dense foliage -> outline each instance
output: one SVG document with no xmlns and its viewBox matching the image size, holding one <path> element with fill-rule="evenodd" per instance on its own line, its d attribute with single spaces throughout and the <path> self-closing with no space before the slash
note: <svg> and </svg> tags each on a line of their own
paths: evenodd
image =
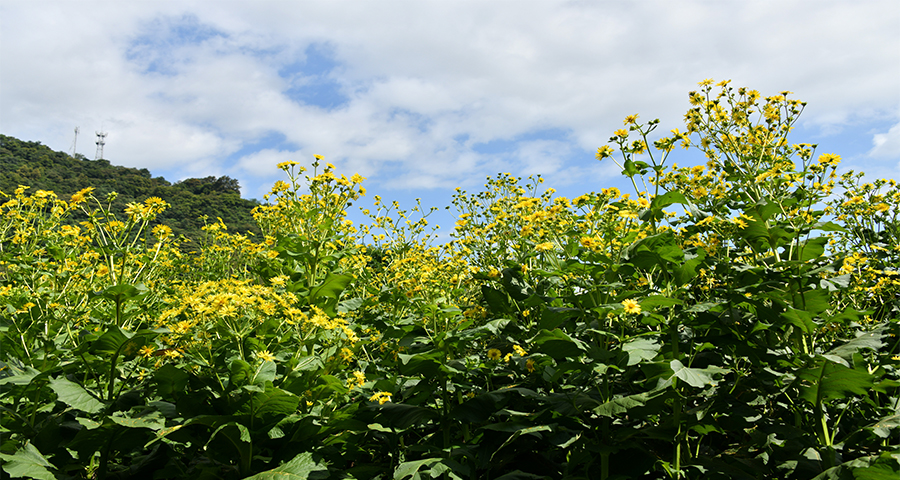
<svg viewBox="0 0 900 480">
<path fill-rule="evenodd" d="M 214 222 L 220 217 L 234 233 L 255 234 L 260 232 L 250 212 L 260 203 L 241 198 L 238 181 L 226 176 L 220 177 L 190 178 L 172 184 L 161 177 L 152 177 L 148 170 L 113 166 L 107 159 L 89 160 L 79 155 L 72 157 L 63 152 L 57 152 L 37 142 L 26 142 L 0 134 L 0 191 L 12 192 L 22 184 L 34 190 L 52 191 L 65 200 L 87 186 L 93 186 L 95 196 L 103 199 L 114 192 L 115 196 L 111 205 L 114 211 L 122 211 L 127 204 L 150 197 L 159 197 L 171 206 L 160 213 L 154 222 L 168 225 L 177 237 L 183 235 L 196 243 L 202 235 L 202 227 L 209 221 Z M 72 218 L 78 222 L 87 219 L 77 211 L 72 213 Z"/>
<path fill-rule="evenodd" d="M 377 197 L 367 226 L 346 220 L 346 207 L 365 192 L 360 175 L 347 178 L 317 158 L 311 173 L 292 161 L 278 165 L 287 175 L 253 213 L 261 231 L 259 241 L 228 233 L 221 221 L 206 226 L 200 249 L 186 254 L 165 225 L 150 224 L 171 206 L 156 196 L 118 209 L 87 187 L 65 201 L 52 192 L 17 187 L 0 210 L 0 410 L 3 470 L 11 477 L 41 478 L 352 479 L 496 478 L 887 479 L 900 475 L 900 343 L 898 335 L 898 220 L 900 192 L 893 181 L 866 182 L 852 171 L 838 177 L 839 157 L 785 140 L 804 105 L 783 93 L 762 99 L 756 91 L 705 81 L 691 95 L 685 130 L 654 138 L 655 121 L 641 124 L 633 114 L 597 153 L 599 161 L 616 161 L 636 189 L 631 195 L 610 187 L 569 200 L 541 187 L 541 180 L 498 175 L 475 195 L 458 189 L 453 201 L 458 217 L 452 242 L 435 245 L 422 207 L 406 211 Z M 704 153 L 707 163 L 689 167 L 666 165 L 668 154 L 678 145 Z M 66 222 L 77 211 L 87 218 L 80 224 Z"/>
</svg>

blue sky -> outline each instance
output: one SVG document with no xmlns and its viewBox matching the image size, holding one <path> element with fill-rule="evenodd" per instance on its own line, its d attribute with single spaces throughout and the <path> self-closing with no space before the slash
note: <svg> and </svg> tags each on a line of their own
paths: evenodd
<svg viewBox="0 0 900 480">
<path fill-rule="evenodd" d="M 281 175 L 274 165 L 288 159 L 308 164 L 317 153 L 336 165 L 340 173 L 365 175 L 368 192 L 412 206 L 415 198 L 444 210 L 456 186 L 476 192 L 487 177 L 503 171 L 519 175 L 541 174 L 562 195 L 572 196 L 610 186 L 626 187 L 613 164 L 598 164 L 593 155 L 628 114 L 639 113 L 642 120 L 661 118 L 660 132 L 681 126 L 689 92 L 704 78 L 727 79 L 770 96 L 786 89 L 809 104 L 791 140 L 820 144 L 819 153 L 840 153 L 845 166 L 881 177 L 900 178 L 900 4 L 894 0 L 746 1 L 278 1 L 237 2 L 203 1 L 4 1 L 0 3 L 0 132 L 67 152 L 72 147 L 74 127 L 80 127 L 77 152 L 93 159 L 95 131 L 107 131 L 105 157 L 114 164 L 144 168 L 171 181 L 192 177 L 229 175 L 239 180 L 246 198 L 260 198 Z M 697 153 L 679 154 L 679 164 L 702 162 Z M 453 219 L 442 212 L 438 222 L 451 227 Z"/>
</svg>

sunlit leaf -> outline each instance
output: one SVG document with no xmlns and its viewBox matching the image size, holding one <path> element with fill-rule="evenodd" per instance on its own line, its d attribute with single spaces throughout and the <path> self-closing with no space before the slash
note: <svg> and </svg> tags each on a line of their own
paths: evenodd
<svg viewBox="0 0 900 480">
<path fill-rule="evenodd" d="M 4 462 L 2 469 L 12 478 L 24 478 L 44 480 L 56 480 L 57 476 L 47 469 L 54 467 L 42 454 L 36 447 L 29 442 L 19 449 L 13 455 L 1 454 L 0 455 Z"/>
<path fill-rule="evenodd" d="M 105 404 L 94 396 L 87 392 L 82 386 L 71 381 L 63 377 L 49 380 L 51 389 L 57 394 L 58 400 L 75 409 L 90 413 L 95 413 L 99 412 L 105 408 Z"/>
</svg>

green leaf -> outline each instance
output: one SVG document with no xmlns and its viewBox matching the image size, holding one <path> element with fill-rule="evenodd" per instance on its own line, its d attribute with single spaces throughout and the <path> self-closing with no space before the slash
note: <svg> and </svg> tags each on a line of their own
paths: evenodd
<svg viewBox="0 0 900 480">
<path fill-rule="evenodd" d="M 241 409 L 241 413 L 247 413 L 255 417 L 259 417 L 267 421 L 272 421 L 273 418 L 286 416 L 295 413 L 300 403 L 300 398 L 271 385 L 267 384 L 264 392 L 254 393 L 248 402 L 243 405 Z"/>
<path fill-rule="evenodd" d="M 661 209 L 676 203 L 687 205 L 691 203 L 680 191 L 670 191 L 653 198 L 651 205 L 655 208 Z"/>
<path fill-rule="evenodd" d="M 145 345 L 150 335 L 155 335 L 155 332 L 143 331 L 138 334 L 124 331 L 116 326 L 112 326 L 94 342 L 90 346 L 89 352 L 93 354 L 104 354 L 114 357 L 121 355 L 128 357 L 133 357 L 138 354 L 139 349 Z"/>
<path fill-rule="evenodd" d="M 303 452 L 287 462 L 274 469 L 262 472 L 247 478 L 246 480 L 307 480 L 310 474 L 316 472 L 326 472 L 328 467 L 315 461 L 311 452 Z"/>
<path fill-rule="evenodd" d="M 229 381 L 231 386 L 236 387 L 240 387 L 252 383 L 251 379 L 254 373 L 253 369 L 248 362 L 247 362 L 240 358 L 233 360 L 229 366 L 229 374 L 230 372 Z"/>
<path fill-rule="evenodd" d="M 831 221 L 825 222 L 819 222 L 813 225 L 814 230 L 828 231 L 829 232 L 836 231 L 840 232 L 847 233 L 847 230 L 843 227 Z"/>
<path fill-rule="evenodd" d="M 805 262 L 819 257 L 824 253 L 828 238 L 826 237 L 814 237 L 802 243 L 799 248 L 794 247 L 795 251 L 793 256 L 796 257 L 797 250 L 799 250 L 799 260 Z"/>
<path fill-rule="evenodd" d="M 645 360 L 651 360 L 656 357 L 661 347 L 654 338 L 640 337 L 629 341 L 622 345 L 622 350 L 628 354 L 627 366 L 635 365 Z"/>
<path fill-rule="evenodd" d="M 809 289 L 795 295 L 793 299 L 793 305 L 795 309 L 807 311 L 813 315 L 817 315 L 827 310 L 830 306 L 830 292 L 825 289 Z"/>
<path fill-rule="evenodd" d="M 254 369 L 251 378 L 248 380 L 255 385 L 263 385 L 267 382 L 274 382 L 276 377 L 277 369 L 275 362 L 271 361 L 265 361 L 259 363 Z"/>
<path fill-rule="evenodd" d="M 890 436 L 891 432 L 900 427 L 900 414 L 893 414 L 882 418 L 869 427 L 879 438 L 887 438 Z"/>
<path fill-rule="evenodd" d="M 641 300 L 640 303 L 641 309 L 647 311 L 652 311 L 659 307 L 667 308 L 675 305 L 679 305 L 683 304 L 683 301 L 661 295 L 651 295 Z"/>
<path fill-rule="evenodd" d="M 438 413 L 431 409 L 419 406 L 405 404 L 399 403 L 389 402 L 377 407 L 379 412 L 378 416 L 379 420 L 378 423 L 392 427 L 399 430 L 403 430 L 415 424 L 425 423 L 431 420 L 440 417 Z"/>
<path fill-rule="evenodd" d="M 881 329 L 873 332 L 862 332 L 855 338 L 831 350 L 826 354 L 834 355 L 849 360 L 852 358 L 853 354 L 862 349 L 867 349 L 876 350 L 880 349 L 883 345 L 882 339 L 884 336 Z"/>
<path fill-rule="evenodd" d="M 715 385 L 717 382 L 713 377 L 718 374 L 723 374 L 729 372 L 728 369 L 712 366 L 702 369 L 686 367 L 678 360 L 671 360 L 670 365 L 676 377 L 697 388 L 701 388 L 707 385 Z"/>
<path fill-rule="evenodd" d="M 625 396 L 618 396 L 594 408 L 592 412 L 602 416 L 613 417 L 619 414 L 626 413 L 629 409 L 642 406 L 651 398 L 651 394 L 647 392 Z"/>
<path fill-rule="evenodd" d="M 400 368 L 401 373 L 405 375 L 423 375 L 427 377 L 435 375 L 440 369 L 442 363 L 443 353 L 437 350 L 433 350 L 428 352 L 414 355 L 403 354 L 399 354 L 397 358 L 401 361 Z"/>
<path fill-rule="evenodd" d="M 586 344 L 580 340 L 574 339 L 558 328 L 551 331 L 546 330 L 542 330 L 534 337 L 526 342 L 530 345 L 536 347 L 536 350 L 546 354 L 557 360 L 575 357 L 582 355 L 588 350 Z"/>
<path fill-rule="evenodd" d="M 187 385 L 190 375 L 182 370 L 170 364 L 164 365 L 155 372 L 153 378 L 155 385 L 156 383 L 158 393 L 164 397 L 168 397 L 174 394 L 183 392 Z"/>
<path fill-rule="evenodd" d="M 790 324 L 795 326 L 802 330 L 803 332 L 808 334 L 817 331 L 818 325 L 813 321 L 813 317 L 809 312 L 788 307 L 785 311 L 780 314 L 780 317 Z"/>
<path fill-rule="evenodd" d="M 108 417 L 110 420 L 119 425 L 130 428 L 147 428 L 156 431 L 165 427 L 165 420 L 160 413 L 161 412 L 156 411 L 149 414 L 137 417 L 131 417 L 115 415 Z"/>
<path fill-rule="evenodd" d="M 886 451 L 878 455 L 855 458 L 835 467 L 830 468 L 813 478 L 813 480 L 843 480 L 847 479 L 858 480 L 894 480 L 900 476 L 900 451 Z"/>
<path fill-rule="evenodd" d="M 82 386 L 63 377 L 49 380 L 51 389 L 57 394 L 58 400 L 66 404 L 75 409 L 90 413 L 95 413 L 99 412 L 105 408 L 105 404 L 86 391 Z"/>
<path fill-rule="evenodd" d="M 338 299 L 340 295 L 347 286 L 354 278 L 353 276 L 344 274 L 337 275 L 335 274 L 328 274 L 322 284 L 312 290 L 309 297 L 310 297 L 311 302 L 319 298 L 325 298 Z"/>
<path fill-rule="evenodd" d="M 482 294 L 492 313 L 500 315 L 510 313 L 512 310 L 507 295 L 503 292 L 487 285 L 482 285 L 481 288 Z"/>
<path fill-rule="evenodd" d="M 623 169 L 623 174 L 629 177 L 632 177 L 638 173 L 637 167 L 633 161 L 629 159 L 625 161 Z"/>
<path fill-rule="evenodd" d="M 679 286 L 685 285 L 698 275 L 698 267 L 702 264 L 706 257 L 706 252 L 702 249 L 697 249 L 697 255 L 688 259 L 681 265 L 674 268 L 675 283 Z"/>
<path fill-rule="evenodd" d="M 491 457 L 491 460 L 506 446 L 510 444 L 523 434 L 536 434 L 539 438 L 541 435 L 537 432 L 546 431 L 554 431 L 549 425 L 540 425 L 539 426 L 521 427 L 517 428 L 504 442 L 501 446 L 497 448 Z M 484 427 L 489 429 L 490 426 Z"/>
<path fill-rule="evenodd" d="M 58 477 L 46 468 L 53 468 L 53 466 L 41 453 L 38 449 L 28 442 L 13 455 L 0 454 L 0 458 L 4 460 L 3 470 L 12 478 L 26 478 L 42 480 L 54 480 Z"/>
<path fill-rule="evenodd" d="M 342 394 L 349 392 L 344 382 L 332 375 L 326 375 L 328 374 L 319 376 L 318 381 L 319 384 L 313 389 L 316 391 L 327 390 Z"/>
<path fill-rule="evenodd" d="M 147 292 L 147 288 L 142 284 L 135 285 L 125 284 L 119 284 L 107 288 L 101 291 L 88 295 L 91 297 L 108 299 L 118 303 L 137 297 Z"/>
<path fill-rule="evenodd" d="M 423 467 L 429 468 L 433 465 L 441 460 L 440 458 L 427 458 L 420 460 L 405 462 L 398 466 L 394 473 L 394 480 L 402 480 L 407 477 L 413 476 Z"/>
<path fill-rule="evenodd" d="M 802 398 L 815 405 L 827 400 L 843 398 L 851 394 L 863 396 L 868 395 L 868 389 L 872 387 L 874 376 L 865 371 L 847 367 L 829 360 L 819 354 L 809 366 L 798 373 L 796 382 Z"/>
</svg>

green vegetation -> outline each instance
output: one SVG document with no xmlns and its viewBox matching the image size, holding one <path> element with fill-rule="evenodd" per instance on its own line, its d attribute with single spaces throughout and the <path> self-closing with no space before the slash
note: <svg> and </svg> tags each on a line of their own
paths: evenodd
<svg viewBox="0 0 900 480">
<path fill-rule="evenodd" d="M 66 199 L 87 186 L 95 187 L 95 195 L 102 199 L 114 191 L 117 195 L 112 204 L 113 211 L 121 211 L 129 203 L 157 196 L 172 206 L 159 215 L 155 222 L 167 224 L 176 236 L 183 235 L 195 243 L 201 238 L 205 215 L 213 223 L 219 216 L 232 231 L 239 233 L 260 233 L 251 213 L 258 202 L 241 198 L 238 181 L 226 176 L 221 177 L 191 178 L 172 184 L 161 177 L 152 177 L 148 170 L 114 166 L 107 160 L 88 160 L 79 155 L 74 158 L 63 152 L 57 152 L 37 142 L 26 142 L 0 134 L 0 191 L 12 192 L 20 185 L 30 186 L 32 190 L 54 191 L 60 198 Z M 82 222 L 86 218 L 76 212 L 71 219 Z"/>
<path fill-rule="evenodd" d="M 278 165 L 287 174 L 253 213 L 261 232 L 258 241 L 226 231 L 220 221 L 206 226 L 197 249 L 185 253 L 165 224 L 152 225 L 168 205 L 154 196 L 118 209 L 86 187 L 64 202 L 50 191 L 17 187 L 0 207 L 0 457 L 8 477 L 48 479 L 601 479 L 895 479 L 900 477 L 900 263 L 900 188 L 891 180 L 866 183 L 853 171 L 838 177 L 839 158 L 786 140 L 804 105 L 783 93 L 764 98 L 753 91 L 705 81 L 692 93 L 684 131 L 655 138 L 656 123 L 629 116 L 596 158 L 617 163 L 636 190 L 631 195 L 610 187 L 569 199 L 539 188 L 541 180 L 498 175 L 474 195 L 458 189 L 453 201 L 458 217 L 452 242 L 433 246 L 424 210 L 405 211 L 376 197 L 366 226 L 347 221 L 345 208 L 365 192 L 360 175 L 347 178 L 317 158 L 308 174 L 294 161 Z M 690 167 L 667 166 L 668 154 L 679 145 L 701 154 L 706 163 Z M 88 220 L 71 223 L 77 211 Z"/>
</svg>

